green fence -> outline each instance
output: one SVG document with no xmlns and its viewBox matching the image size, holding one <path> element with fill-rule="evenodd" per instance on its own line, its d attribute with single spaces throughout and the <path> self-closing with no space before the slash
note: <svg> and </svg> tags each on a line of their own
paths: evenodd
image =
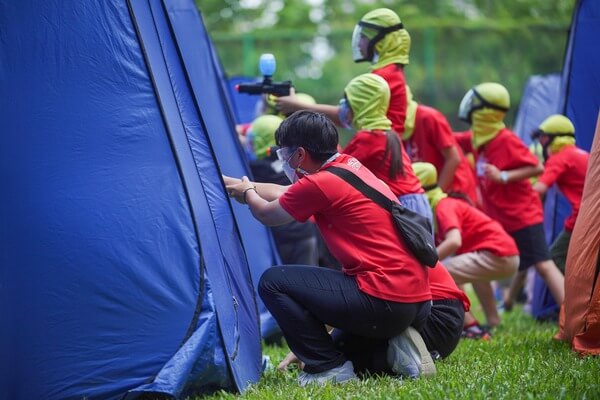
<svg viewBox="0 0 600 400">
<path fill-rule="evenodd" d="M 466 91 L 475 84 L 485 81 L 496 81 L 505 85 L 511 93 L 513 106 L 507 121 L 512 122 L 525 83 L 530 75 L 557 72 L 561 70 L 568 33 L 569 22 L 512 21 L 508 22 L 487 21 L 468 24 L 463 21 L 445 21 L 437 24 L 432 21 L 408 27 L 412 40 L 410 65 L 406 68 L 407 80 L 419 102 L 437 107 L 447 116 L 456 131 L 467 128 L 455 117 L 458 104 Z M 352 62 L 350 44 L 351 30 L 332 31 L 324 36 L 315 36 L 315 32 L 295 31 L 275 31 L 254 33 L 241 36 L 217 34 L 212 36 L 228 75 L 258 75 L 258 59 L 261 53 L 270 52 L 276 56 L 278 69 L 273 79 L 280 80 L 292 79 L 297 90 L 311 94 L 320 102 L 336 104 L 342 94 L 344 86 L 352 77 L 368 71 L 368 64 Z M 311 52 L 317 52 L 325 62 L 316 61 Z"/>
</svg>

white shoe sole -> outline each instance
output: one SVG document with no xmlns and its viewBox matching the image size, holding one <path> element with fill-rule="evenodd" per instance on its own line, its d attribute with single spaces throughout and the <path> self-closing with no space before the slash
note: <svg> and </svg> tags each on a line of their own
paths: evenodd
<svg viewBox="0 0 600 400">
<path fill-rule="evenodd" d="M 410 327 L 400 335 L 402 336 L 390 339 L 387 357 L 388 361 L 395 373 L 401 373 L 401 371 L 397 371 L 394 365 L 398 356 L 410 357 L 412 362 L 417 363 L 419 370 L 419 376 L 430 377 L 436 375 L 436 368 L 432 358 L 421 336 L 416 329 Z M 410 363 L 405 360 L 401 360 L 400 365 L 406 365 Z M 413 378 L 417 377 L 411 374 Z"/>
</svg>

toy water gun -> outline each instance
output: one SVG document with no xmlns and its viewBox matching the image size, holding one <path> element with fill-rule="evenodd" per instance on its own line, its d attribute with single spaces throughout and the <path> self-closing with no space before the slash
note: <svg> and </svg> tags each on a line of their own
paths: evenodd
<svg viewBox="0 0 600 400">
<path fill-rule="evenodd" d="M 276 61 L 273 55 L 274 54 L 266 53 L 260 56 L 259 63 L 259 68 L 260 72 L 263 76 L 263 80 L 261 81 L 250 83 L 243 83 L 236 85 L 236 90 L 240 93 L 244 93 L 252 95 L 269 94 L 277 96 L 289 96 L 292 85 L 291 81 L 273 82 L 272 77 L 276 68 Z"/>
</svg>

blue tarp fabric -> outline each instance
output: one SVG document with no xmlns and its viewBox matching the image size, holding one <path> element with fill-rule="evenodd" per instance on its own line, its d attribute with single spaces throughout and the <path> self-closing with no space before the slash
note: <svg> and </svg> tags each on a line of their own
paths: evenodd
<svg viewBox="0 0 600 400">
<path fill-rule="evenodd" d="M 529 81 L 523 97 L 525 105 L 520 106 L 525 110 L 523 116 L 519 115 L 515 126 L 520 136 L 528 143 L 529 136 L 527 131 L 539 124 L 540 115 L 544 114 L 561 113 L 566 115 L 574 122 L 578 147 L 589 151 L 593 140 L 596 121 L 600 106 L 600 51 L 597 39 L 600 35 L 600 2 L 593 0 L 579 0 L 574 11 L 560 84 L 560 90 L 556 96 L 559 100 L 557 108 L 555 98 L 547 98 L 555 93 L 555 78 L 551 75 L 544 77 L 534 77 Z M 562 194 L 554 187 L 547 193 L 545 201 L 545 231 L 549 244 L 553 241 L 563 228 L 564 218 L 570 214 L 571 207 Z M 542 319 L 556 313 L 558 308 L 542 279 L 538 276 L 536 280 L 532 310 L 534 316 Z M 524 119 L 521 124 L 520 117 Z"/>
<path fill-rule="evenodd" d="M 530 133 L 535 130 L 545 118 L 560 111 L 561 74 L 550 74 L 548 75 L 534 75 L 528 79 L 522 96 L 515 122 L 514 131 L 527 146 L 531 143 Z M 562 224 L 570 209 L 570 205 L 556 187 L 552 187 L 546 194 L 544 202 L 544 223 L 545 233 L 548 244 L 552 243 L 562 229 Z M 547 286 L 541 277 L 536 272 L 533 290 L 533 296 L 531 300 L 531 312 L 534 317 L 541 319 L 556 317 L 558 310 L 558 306 L 551 295 Z"/>
<path fill-rule="evenodd" d="M 600 1 L 594 0 L 579 0 L 575 8 L 570 33 L 566 57 L 563 69 L 563 89 L 562 98 L 564 102 L 563 112 L 570 118 L 575 127 L 578 146 L 590 152 L 596 125 L 596 118 L 600 109 L 600 45 L 598 41 L 600 34 Z"/>
<path fill-rule="evenodd" d="M 182 47 L 170 20 L 181 12 L 195 28 L 203 24 L 191 1 L 108 2 L 18 1 L 0 0 L 0 141 L 0 184 L 4 195 L 0 207 L 0 358 L 0 390 L 7 399 L 120 398 L 130 390 L 129 398 L 146 390 L 178 397 L 219 387 L 242 390 L 260 377 L 261 357 L 258 317 L 250 272 L 229 200 L 223 189 L 214 140 L 224 127 L 214 120 L 230 117 L 222 102 L 207 97 L 219 83 L 206 81 L 215 73 L 211 54 L 204 48 L 193 48 L 194 56 L 211 62 L 185 63 L 185 53 L 192 49 Z"/>
<path fill-rule="evenodd" d="M 216 58 L 216 52 L 201 21 L 194 3 L 189 0 L 172 0 L 161 2 L 166 4 L 165 11 L 171 33 L 176 46 L 170 53 L 163 42 L 166 60 L 171 60 L 180 55 L 180 61 L 196 103 L 204 115 L 211 116 L 203 121 L 215 158 L 223 173 L 230 176 L 239 177 L 246 175 L 252 177 L 236 133 L 234 117 L 230 109 L 223 110 L 224 104 L 230 104 L 226 87 L 225 77 Z M 248 261 L 253 281 L 256 289 L 260 277 L 265 269 L 281 263 L 270 231 L 253 217 L 247 206 L 241 205 L 232 200 L 232 204 L 236 221 L 239 227 L 242 241 Z M 279 327 L 257 295 L 262 336 L 267 337 L 280 334 Z M 154 15 L 160 10 L 156 5 Z"/>
<path fill-rule="evenodd" d="M 535 130 L 544 119 L 553 114 L 560 112 L 560 102 L 561 74 L 538 75 L 531 76 L 527 81 L 520 102 L 518 112 L 515 119 L 513 130 L 522 140 L 528 146 L 531 142 L 530 134 Z"/>
<path fill-rule="evenodd" d="M 256 82 L 257 78 L 242 76 L 235 76 L 228 79 L 228 87 L 232 101 L 236 119 L 236 123 L 243 124 L 252 122 L 257 116 L 257 109 L 261 100 L 261 96 L 253 96 L 246 94 L 237 92 L 236 87 L 239 83 Z"/>
</svg>

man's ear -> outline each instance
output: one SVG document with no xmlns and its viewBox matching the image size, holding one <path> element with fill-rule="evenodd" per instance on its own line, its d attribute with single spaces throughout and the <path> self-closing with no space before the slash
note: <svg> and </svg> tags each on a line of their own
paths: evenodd
<svg viewBox="0 0 600 400">
<path fill-rule="evenodd" d="M 303 161 L 307 159 L 308 154 L 305 148 L 303 147 L 299 147 L 297 150 L 297 152 L 299 156 L 299 161 L 298 165 L 300 165 Z"/>
</svg>

